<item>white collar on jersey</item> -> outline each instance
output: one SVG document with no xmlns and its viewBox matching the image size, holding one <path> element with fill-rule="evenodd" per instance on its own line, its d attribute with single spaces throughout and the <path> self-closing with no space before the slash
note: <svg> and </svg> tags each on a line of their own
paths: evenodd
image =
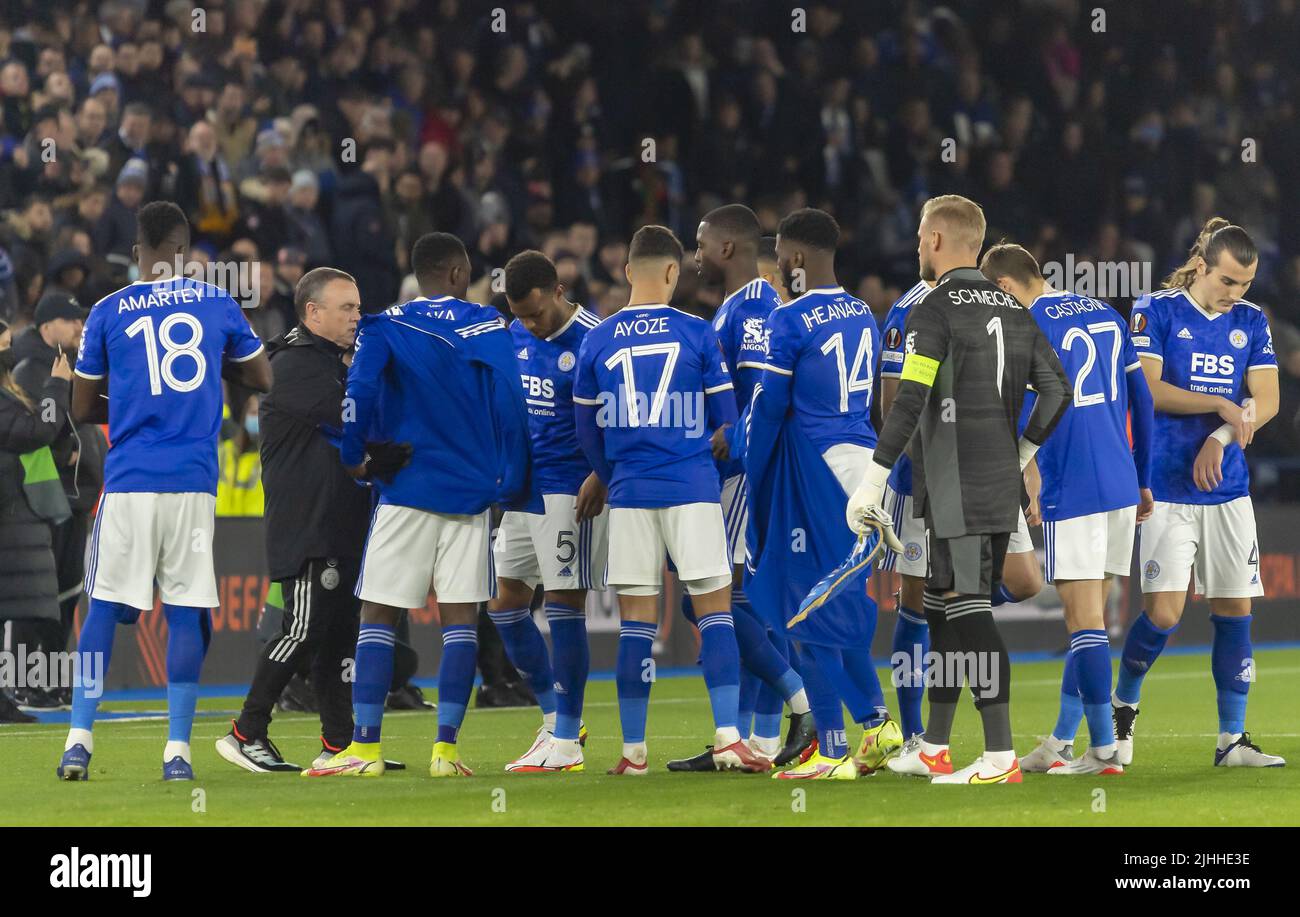
<svg viewBox="0 0 1300 917">
<path fill-rule="evenodd" d="M 547 341 L 553 341 L 565 333 L 578 318 L 584 308 L 581 305 L 570 303 L 574 308 L 572 313 L 568 320 L 566 320 L 562 326 L 546 338 Z"/>
</svg>

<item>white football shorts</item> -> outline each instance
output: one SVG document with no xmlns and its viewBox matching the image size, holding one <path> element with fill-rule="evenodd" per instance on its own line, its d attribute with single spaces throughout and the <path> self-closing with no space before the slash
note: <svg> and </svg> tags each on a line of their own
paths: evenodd
<svg viewBox="0 0 1300 917">
<path fill-rule="evenodd" d="M 701 502 L 658 508 L 612 508 L 609 512 L 609 565 L 608 580 L 621 594 L 638 595 L 656 594 L 662 588 L 665 553 L 673 560 L 679 579 L 690 594 L 697 595 L 715 591 L 732 583 L 732 565 L 728 550 L 721 504 L 714 502 Z"/>
<path fill-rule="evenodd" d="M 1127 576 L 1131 569 L 1136 523 L 1136 505 L 1114 510 L 1043 523 L 1045 555 L 1045 578 L 1052 583 L 1061 580 L 1102 580 L 1111 575 Z"/>
<path fill-rule="evenodd" d="M 431 587 L 438 601 L 446 603 L 475 603 L 487 601 L 494 593 L 495 581 L 490 544 L 490 509 L 475 515 L 445 514 L 390 504 L 379 504 L 372 519 L 355 594 L 363 601 L 405 609 L 425 608 Z"/>
<path fill-rule="evenodd" d="M 1157 501 L 1151 517 L 1141 525 L 1139 555 L 1143 592 L 1185 591 L 1194 568 L 1197 593 L 1209 598 L 1237 598 L 1262 596 L 1264 592 L 1259 567 L 1259 554 L 1253 505 L 1248 495 L 1220 504 L 1176 504 Z"/>
<path fill-rule="evenodd" d="M 544 494 L 545 514 L 505 512 L 492 547 L 497 577 L 517 580 L 534 589 L 539 583 L 548 591 L 602 589 L 606 586 L 609 508 L 596 517 L 579 523 L 576 518 L 576 494 Z"/>
<path fill-rule="evenodd" d="M 207 493 L 132 493 L 110 492 L 102 496 L 91 536 L 85 578 L 86 593 L 97 600 L 122 603 L 136 609 L 153 610 L 155 580 L 163 604 L 212 609 L 219 604 L 212 549 L 215 521 L 215 496 Z"/>
</svg>

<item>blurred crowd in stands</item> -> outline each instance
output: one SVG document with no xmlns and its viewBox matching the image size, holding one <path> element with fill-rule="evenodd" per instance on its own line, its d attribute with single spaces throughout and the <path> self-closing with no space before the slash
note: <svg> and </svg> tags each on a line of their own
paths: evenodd
<svg viewBox="0 0 1300 917">
<path fill-rule="evenodd" d="M 1278 458 L 1257 481 L 1261 491 L 1300 497 L 1284 458 L 1299 452 L 1289 420 L 1300 398 L 1300 138 L 1300 4 L 1295 0 L 1088 2 L 1073 0 L 812 0 L 799 4 L 761 0 L 548 0 L 544 2 L 441 0 L 0 0 L 0 316 L 21 333 L 46 291 L 72 293 L 84 307 L 133 278 L 134 215 L 143 201 L 174 199 L 191 217 L 196 262 L 239 266 L 255 278 L 249 318 L 262 336 L 271 339 L 293 325 L 292 288 L 305 269 L 326 263 L 354 274 L 371 312 L 413 295 L 407 262 L 412 241 L 429 230 L 453 231 L 466 241 L 475 265 L 474 297 L 506 307 L 495 271 L 521 248 L 538 247 L 554 258 L 571 296 L 606 315 L 627 301 L 622 270 L 631 231 L 648 221 L 670 225 L 690 247 L 699 215 L 721 202 L 745 201 L 772 233 L 783 213 L 806 204 L 831 210 L 844 229 L 838 276 L 881 315 L 916 280 L 915 231 L 919 203 L 938 193 L 961 192 L 984 205 L 991 240 L 1020 240 L 1045 263 L 1146 265 L 1115 290 L 1093 290 L 1123 309 L 1181 261 L 1206 217 L 1217 212 L 1248 228 L 1264 254 L 1251 298 L 1269 311 L 1283 373 L 1283 419 L 1264 431 L 1252 452 Z M 240 478 L 239 455 L 256 450 L 256 401 L 232 392 L 225 472 Z M 677 304 L 707 315 L 726 291 L 700 288 L 688 263 Z"/>
</svg>

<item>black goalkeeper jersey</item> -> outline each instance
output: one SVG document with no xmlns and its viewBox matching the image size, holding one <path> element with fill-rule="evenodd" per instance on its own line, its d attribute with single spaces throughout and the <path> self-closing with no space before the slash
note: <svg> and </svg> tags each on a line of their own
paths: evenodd
<svg viewBox="0 0 1300 917">
<path fill-rule="evenodd" d="M 909 444 L 913 465 L 913 509 L 937 538 L 954 538 L 972 534 L 1008 533 L 1017 530 L 1021 488 L 1017 427 L 1027 385 L 1035 389 L 1039 396 L 1023 436 L 1041 446 L 1073 398 L 1059 359 L 1028 311 L 972 267 L 946 272 L 935 287 L 911 309 L 904 336 L 904 364 L 899 388 L 879 439 L 874 460 L 890 467 Z"/>
</svg>

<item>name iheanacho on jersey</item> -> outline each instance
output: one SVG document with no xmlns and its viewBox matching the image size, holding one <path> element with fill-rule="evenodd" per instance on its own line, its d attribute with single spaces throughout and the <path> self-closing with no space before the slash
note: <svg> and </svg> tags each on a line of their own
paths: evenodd
<svg viewBox="0 0 1300 917">
<path fill-rule="evenodd" d="M 816 325 L 821 325 L 831 321 L 870 314 L 869 308 L 859 300 L 849 298 L 842 301 L 831 301 L 801 314 L 807 330 L 811 330 Z"/>
</svg>

